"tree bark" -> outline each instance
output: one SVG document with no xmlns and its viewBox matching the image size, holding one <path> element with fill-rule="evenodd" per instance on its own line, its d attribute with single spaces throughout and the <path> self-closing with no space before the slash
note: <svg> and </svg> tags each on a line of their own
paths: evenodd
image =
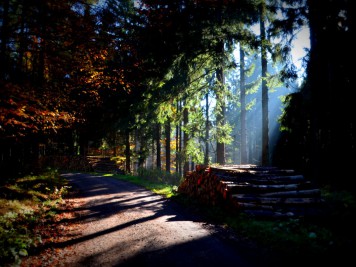
<svg viewBox="0 0 356 267">
<path fill-rule="evenodd" d="M 241 112 L 240 116 L 241 130 L 241 137 L 240 158 L 240 162 L 241 164 L 245 164 L 248 162 L 247 157 L 247 144 L 246 123 L 246 102 L 245 81 L 245 60 L 244 62 L 245 53 L 240 43 L 240 96 Z"/>
<path fill-rule="evenodd" d="M 125 165 L 126 171 L 127 173 L 131 173 L 131 159 L 130 142 L 130 131 L 128 130 L 126 130 L 125 135 L 125 155 L 126 161 L 125 159 L 126 167 Z"/>
<path fill-rule="evenodd" d="M 183 131 L 183 144 L 185 153 L 184 154 L 184 160 L 183 173 L 185 173 L 189 171 L 189 160 L 187 154 L 187 150 L 186 152 L 188 142 L 189 140 L 189 135 L 187 131 L 185 131 L 187 130 Z M 188 109 L 185 104 L 185 106 L 183 112 L 183 120 L 184 126 L 187 126 L 188 124 Z"/>
<path fill-rule="evenodd" d="M 266 40 L 265 25 L 264 18 L 265 20 L 265 3 L 263 2 L 260 7 L 260 26 L 261 36 L 260 34 L 261 42 L 261 55 L 262 77 L 262 165 L 267 167 L 270 163 L 269 158 L 269 128 L 268 123 L 269 125 L 268 112 L 268 94 L 267 79 L 267 52 L 265 44 Z"/>
<path fill-rule="evenodd" d="M 168 119 L 165 125 L 166 144 L 165 146 L 166 158 L 166 172 L 169 173 L 170 173 L 171 165 L 171 145 L 170 147 L 171 139 L 171 124 L 170 119 Z"/>
<path fill-rule="evenodd" d="M 205 151 L 204 160 L 204 164 L 207 165 L 209 164 L 209 132 L 210 128 L 209 121 L 209 93 L 207 92 L 205 96 L 205 112 L 206 118 L 205 127 Z"/>
<path fill-rule="evenodd" d="M 2 19 L 1 36 L 0 59 L 1 64 L 0 65 L 0 74 L 2 79 L 5 79 L 8 69 L 8 60 L 7 49 L 9 30 L 9 15 L 8 17 L 9 11 L 9 0 L 5 0 L 3 4 L 3 15 Z"/>
<path fill-rule="evenodd" d="M 158 122 L 156 125 L 156 151 L 157 149 L 156 158 L 156 168 L 160 170 L 161 170 L 161 141 L 161 126 Z"/>
<path fill-rule="evenodd" d="M 222 134 L 221 131 L 220 127 L 222 127 L 225 123 L 225 111 L 224 86 L 225 82 L 224 71 L 223 66 L 220 66 L 217 71 L 218 89 L 216 103 L 218 109 L 216 117 L 217 131 L 217 138 L 218 138 L 216 150 L 216 162 L 219 164 L 224 165 L 225 163 L 225 144 L 224 142 L 219 140 Z M 221 41 L 218 45 L 218 53 L 224 54 L 224 43 L 225 42 Z"/>
</svg>

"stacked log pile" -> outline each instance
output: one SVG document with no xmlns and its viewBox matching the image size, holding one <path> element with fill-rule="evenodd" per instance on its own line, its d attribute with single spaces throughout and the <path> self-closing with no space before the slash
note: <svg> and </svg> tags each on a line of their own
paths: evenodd
<svg viewBox="0 0 356 267">
<path fill-rule="evenodd" d="M 224 203 L 224 198 L 219 188 L 220 184 L 220 181 L 217 176 L 211 174 L 210 169 L 204 166 L 197 165 L 196 170 L 191 172 L 187 172 L 184 179 L 181 183 L 178 188 L 178 192 L 189 195 L 189 196 L 194 198 L 198 200 L 204 204 L 220 205 Z"/>
<path fill-rule="evenodd" d="M 186 194 L 197 199 L 205 204 L 220 205 L 226 205 L 240 211 L 255 216 L 278 217 L 312 216 L 317 214 L 322 201 L 320 189 L 302 175 L 297 173 L 293 170 L 281 169 L 274 167 L 264 167 L 253 165 L 231 165 L 218 167 L 206 166 L 197 166 L 195 171 L 187 173 L 184 180 L 179 187 L 179 192 Z"/>
</svg>

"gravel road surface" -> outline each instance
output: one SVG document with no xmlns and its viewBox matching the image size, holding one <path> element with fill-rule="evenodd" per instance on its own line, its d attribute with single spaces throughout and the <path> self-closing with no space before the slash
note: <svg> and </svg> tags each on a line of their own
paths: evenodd
<svg viewBox="0 0 356 267">
<path fill-rule="evenodd" d="M 228 266 L 245 267 L 266 266 L 253 250 L 245 248 L 229 233 L 224 232 L 221 227 L 212 226 L 200 219 L 198 215 L 192 214 L 175 202 L 153 193 L 139 186 L 123 181 L 97 175 L 74 173 L 63 174 L 70 182 L 73 187 L 78 189 L 75 212 L 77 217 L 76 226 L 66 230 L 71 237 L 57 244 L 52 256 L 58 260 L 53 260 L 51 265 L 75 267 L 80 266 L 133 266 L 137 267 L 150 266 L 154 267 L 164 266 L 171 267 L 176 266 L 193 267 Z"/>
</svg>

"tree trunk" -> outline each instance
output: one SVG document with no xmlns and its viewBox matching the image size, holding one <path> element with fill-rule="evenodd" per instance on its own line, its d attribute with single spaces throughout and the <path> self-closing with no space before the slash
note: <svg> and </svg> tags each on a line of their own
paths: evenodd
<svg viewBox="0 0 356 267">
<path fill-rule="evenodd" d="M 260 8 L 260 20 L 261 42 L 261 55 L 262 77 L 262 165 L 267 166 L 270 164 L 269 159 L 269 130 L 268 123 L 269 125 L 268 112 L 268 98 L 267 75 L 267 51 L 265 45 L 266 40 L 265 25 L 264 21 L 265 17 L 265 3 L 263 2 Z"/>
<path fill-rule="evenodd" d="M 205 111 L 206 115 L 205 132 L 205 149 L 204 164 L 207 165 L 209 164 L 209 132 L 210 128 L 209 121 L 209 92 L 207 92 L 205 96 Z"/>
<path fill-rule="evenodd" d="M 183 134 L 183 145 L 185 153 L 184 154 L 184 161 L 183 172 L 184 174 L 189 171 L 189 160 L 187 154 L 187 150 L 186 152 L 188 142 L 189 140 L 189 135 L 186 129 L 185 131 L 184 129 Z M 185 106 L 183 112 L 183 120 L 184 126 L 187 126 L 188 122 L 188 110 L 185 102 Z"/>
<path fill-rule="evenodd" d="M 355 130 L 356 120 L 354 114 L 354 99 L 353 94 L 355 82 L 354 68 L 349 68 L 352 64 L 351 54 L 354 53 L 353 41 L 355 25 L 354 19 L 355 11 L 350 1 L 341 1 L 333 0 L 325 2 L 320 0 L 309 0 L 310 50 L 310 59 L 308 65 L 308 78 L 304 93 L 306 93 L 307 101 L 310 101 L 311 120 L 310 163 L 311 175 L 321 182 L 326 182 L 338 187 L 356 190 L 356 183 L 354 179 L 344 179 L 340 177 L 351 177 L 353 174 L 347 166 L 352 166 L 356 160 L 356 145 Z M 347 14 L 341 17 L 346 20 L 340 23 L 341 14 Z M 333 54 L 329 51 L 338 51 Z M 322 4 L 323 8 L 319 9 Z"/>
<path fill-rule="evenodd" d="M 1 36 L 0 58 L 0 63 L 1 61 L 0 68 L 0 74 L 2 79 L 5 79 L 8 71 L 8 60 L 7 49 L 9 29 L 9 15 L 8 17 L 9 9 L 9 0 L 5 0 L 3 4 L 3 15 L 2 19 Z"/>
<path fill-rule="evenodd" d="M 217 153 L 216 158 L 216 162 L 219 164 L 224 165 L 225 163 L 225 143 L 219 139 L 222 135 L 221 131 L 221 127 L 225 124 L 225 103 L 224 86 L 225 82 L 224 71 L 223 66 L 220 66 L 217 71 L 217 79 L 219 84 L 218 89 L 219 87 L 217 94 L 216 104 L 218 108 L 216 117 L 217 125 L 217 138 L 218 138 L 217 142 L 216 153 Z M 218 46 L 218 52 L 222 54 L 224 53 L 224 42 L 222 41 L 221 40 Z"/>
<path fill-rule="evenodd" d="M 225 98 L 224 87 L 225 83 L 224 70 L 224 64 L 223 60 L 224 56 L 224 40 L 220 39 L 216 47 L 216 53 L 219 58 L 220 56 L 220 65 L 216 71 L 218 84 L 218 91 L 216 95 L 216 105 L 218 109 L 216 117 L 217 135 L 218 141 L 217 139 L 216 152 L 216 163 L 224 165 L 225 163 L 225 148 L 226 150 L 225 143 L 220 139 L 222 134 L 221 132 L 221 128 L 225 123 Z M 224 24 L 223 18 L 224 6 L 224 0 L 219 0 L 219 7 L 217 15 L 218 20 L 220 25 Z"/>
<path fill-rule="evenodd" d="M 161 138 L 161 126 L 158 122 L 156 125 L 156 151 L 157 149 L 156 158 L 156 168 L 160 170 L 161 170 L 161 142 L 160 144 Z"/>
<path fill-rule="evenodd" d="M 171 141 L 171 126 L 170 119 L 168 119 L 165 125 L 166 144 L 165 150 L 166 154 L 166 172 L 169 173 L 170 173 L 171 165 L 171 149 L 170 145 Z"/>
<path fill-rule="evenodd" d="M 25 17 L 27 13 L 28 10 L 26 2 L 27 4 L 27 1 L 25 0 L 23 1 L 22 1 L 21 20 L 20 30 L 19 39 L 19 53 L 17 65 L 17 74 L 18 76 L 20 72 L 22 74 L 23 72 L 25 70 L 24 65 L 24 54 L 26 47 L 25 48 L 26 43 L 25 30 Z M 21 74 L 21 79 L 22 77 L 23 76 Z"/>
<path fill-rule="evenodd" d="M 139 134 L 139 143 L 140 147 L 139 149 L 138 164 L 138 168 L 142 168 L 144 165 L 145 159 L 146 161 L 147 154 L 146 154 L 148 149 L 147 148 L 148 144 L 144 134 L 143 135 L 142 130 Z"/>
<path fill-rule="evenodd" d="M 240 43 L 240 97 L 241 111 L 240 115 L 241 131 L 241 137 L 240 158 L 240 162 L 241 164 L 245 164 L 248 162 L 247 157 L 247 144 L 246 123 L 246 102 L 245 81 L 245 60 L 244 62 L 245 53 Z"/>
<path fill-rule="evenodd" d="M 130 143 L 130 132 L 128 129 L 125 133 L 125 147 L 126 167 L 125 165 L 126 171 L 127 173 L 131 173 L 131 160 Z"/>
<path fill-rule="evenodd" d="M 179 139 L 179 125 L 177 125 L 176 128 L 176 151 L 175 155 L 176 167 L 176 172 L 179 173 L 179 142 L 180 144 Z"/>
<path fill-rule="evenodd" d="M 47 7 L 45 2 L 39 4 L 39 15 L 40 21 L 39 19 L 40 25 L 40 40 L 38 40 L 39 44 L 39 56 L 37 64 L 37 68 L 35 68 L 38 72 L 33 74 L 37 77 L 37 81 L 40 86 L 42 86 L 45 80 L 46 58 L 47 34 Z"/>
<path fill-rule="evenodd" d="M 181 150 L 182 152 L 181 142 L 182 138 L 181 137 L 181 121 L 179 120 L 176 127 L 176 172 L 180 174 L 182 174 L 181 163 Z M 181 106 L 180 101 L 177 101 L 177 113 L 179 114 L 181 110 Z"/>
<path fill-rule="evenodd" d="M 221 132 L 221 127 L 224 125 L 225 121 L 225 105 L 223 97 L 220 92 L 219 94 L 218 92 L 217 101 L 217 105 L 221 106 L 220 107 L 220 110 L 216 116 L 217 125 L 218 129 L 217 130 L 217 135 L 218 139 L 221 138 L 222 133 Z M 216 163 L 224 165 L 225 163 L 225 143 L 219 140 L 217 141 L 216 154 L 217 152 L 216 159 Z M 223 84 L 223 79 L 224 79 L 223 75 L 223 71 L 221 68 L 218 72 L 219 82 Z"/>
</svg>

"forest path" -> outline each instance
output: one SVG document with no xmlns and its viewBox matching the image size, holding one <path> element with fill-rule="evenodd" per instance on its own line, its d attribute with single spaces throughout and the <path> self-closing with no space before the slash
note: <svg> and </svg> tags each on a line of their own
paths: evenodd
<svg viewBox="0 0 356 267">
<path fill-rule="evenodd" d="M 231 235 L 208 224 L 202 220 L 196 215 L 190 214 L 176 203 L 141 187 L 128 182 L 98 175 L 75 173 L 62 174 L 79 193 L 71 197 L 75 204 L 74 211 L 76 215 L 75 223 L 65 228 L 66 238 L 51 244 L 53 253 L 49 258 L 44 259 L 40 266 L 133 266 L 137 267 L 146 266 L 178 266 L 191 267 L 228 266 L 249 267 L 260 266 L 258 258 L 253 249 L 242 246 Z M 26 260 L 22 266 L 36 266 L 30 260 Z M 41 261 L 41 257 L 37 255 L 37 261 Z M 266 262 L 261 266 L 267 266 Z"/>
</svg>

